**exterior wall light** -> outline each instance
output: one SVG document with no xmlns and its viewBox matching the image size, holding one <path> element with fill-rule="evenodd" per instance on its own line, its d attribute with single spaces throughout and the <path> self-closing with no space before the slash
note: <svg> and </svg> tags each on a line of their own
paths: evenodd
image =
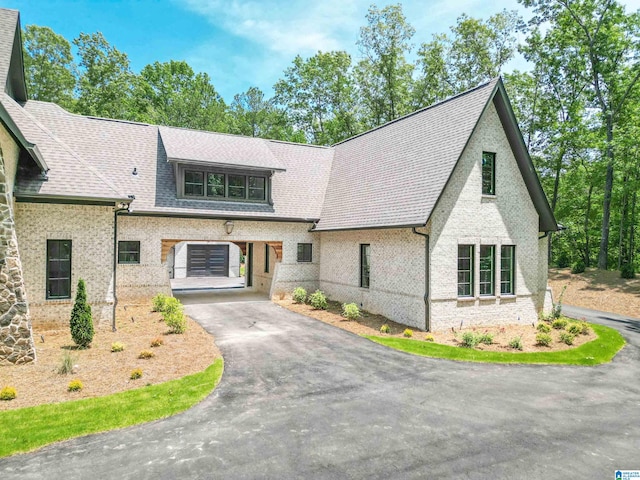
<svg viewBox="0 0 640 480">
<path fill-rule="evenodd" d="M 232 221 L 229 220 L 224 223 L 225 230 L 228 235 L 230 235 L 233 231 L 234 225 L 233 221 Z"/>
</svg>

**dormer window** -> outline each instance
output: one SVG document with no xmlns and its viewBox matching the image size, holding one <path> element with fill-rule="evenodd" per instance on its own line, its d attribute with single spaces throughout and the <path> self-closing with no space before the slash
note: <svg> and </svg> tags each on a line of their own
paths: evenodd
<svg viewBox="0 0 640 480">
<path fill-rule="evenodd" d="M 178 174 L 181 178 L 182 192 L 178 192 L 180 197 L 192 199 L 227 200 L 233 201 L 266 202 L 268 198 L 269 172 L 264 174 L 245 172 L 221 171 L 211 171 L 200 167 L 184 166 L 178 170 Z"/>
</svg>

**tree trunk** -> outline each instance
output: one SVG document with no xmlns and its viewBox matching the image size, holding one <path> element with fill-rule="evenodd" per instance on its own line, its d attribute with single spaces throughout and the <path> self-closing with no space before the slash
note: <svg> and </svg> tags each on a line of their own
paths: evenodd
<svg viewBox="0 0 640 480">
<path fill-rule="evenodd" d="M 589 220 L 592 202 L 591 201 L 593 189 L 594 187 L 592 183 L 590 183 L 585 214 L 584 227 L 585 240 L 584 255 L 585 267 L 590 267 L 590 249 L 589 226 Z"/>
<path fill-rule="evenodd" d="M 608 250 L 609 244 L 610 222 L 611 197 L 613 185 L 614 156 L 613 149 L 613 122 L 610 112 L 607 112 L 606 119 L 606 133 L 607 139 L 606 148 L 607 166 L 604 192 L 603 211 L 603 215 L 600 246 L 598 257 L 598 268 L 606 270 L 608 266 Z"/>
<path fill-rule="evenodd" d="M 555 174 L 553 194 L 552 196 L 551 203 L 552 212 L 555 214 L 558 196 L 560 176 L 562 168 L 563 162 L 564 157 L 566 152 L 566 147 L 563 145 L 560 150 L 556 163 L 554 172 Z M 550 233 L 549 237 L 548 246 L 548 265 L 551 265 L 552 251 L 553 237 L 553 233 Z"/>
</svg>

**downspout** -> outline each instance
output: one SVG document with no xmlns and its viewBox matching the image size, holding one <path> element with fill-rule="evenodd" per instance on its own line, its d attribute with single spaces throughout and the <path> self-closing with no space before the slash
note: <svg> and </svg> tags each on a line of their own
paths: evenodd
<svg viewBox="0 0 640 480">
<path fill-rule="evenodd" d="M 117 301 L 116 286 L 117 285 L 116 278 L 117 274 L 118 246 L 118 236 L 117 238 L 118 224 L 117 219 L 119 214 L 126 211 L 128 213 L 130 213 L 130 204 L 126 204 L 126 207 L 117 208 L 114 212 L 114 218 L 113 237 L 114 241 L 113 248 L 113 301 L 112 324 L 112 331 L 114 332 L 117 330 L 116 325 L 116 311 L 118 300 Z"/>
<path fill-rule="evenodd" d="M 428 333 L 431 329 L 430 314 L 430 239 L 429 234 L 423 233 L 417 231 L 416 227 L 413 227 L 412 230 L 414 234 L 422 236 L 425 238 L 425 291 L 424 295 L 425 311 L 425 329 Z"/>
</svg>

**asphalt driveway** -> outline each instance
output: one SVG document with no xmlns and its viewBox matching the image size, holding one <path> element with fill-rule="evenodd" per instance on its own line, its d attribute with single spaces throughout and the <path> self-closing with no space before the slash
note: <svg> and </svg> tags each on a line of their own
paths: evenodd
<svg viewBox="0 0 640 480">
<path fill-rule="evenodd" d="M 613 478 L 615 469 L 640 469 L 640 325 L 620 317 L 594 319 L 619 329 L 630 342 L 611 364 L 595 367 L 512 366 L 461 363 L 416 357 L 397 352 L 264 301 L 205 304 L 206 294 L 186 300 L 188 313 L 214 335 L 225 359 L 225 373 L 217 390 L 202 403 L 181 415 L 149 424 L 68 441 L 33 453 L 0 460 L 0 478 L 133 478 L 137 479 L 238 478 L 532 478 Z"/>
</svg>

